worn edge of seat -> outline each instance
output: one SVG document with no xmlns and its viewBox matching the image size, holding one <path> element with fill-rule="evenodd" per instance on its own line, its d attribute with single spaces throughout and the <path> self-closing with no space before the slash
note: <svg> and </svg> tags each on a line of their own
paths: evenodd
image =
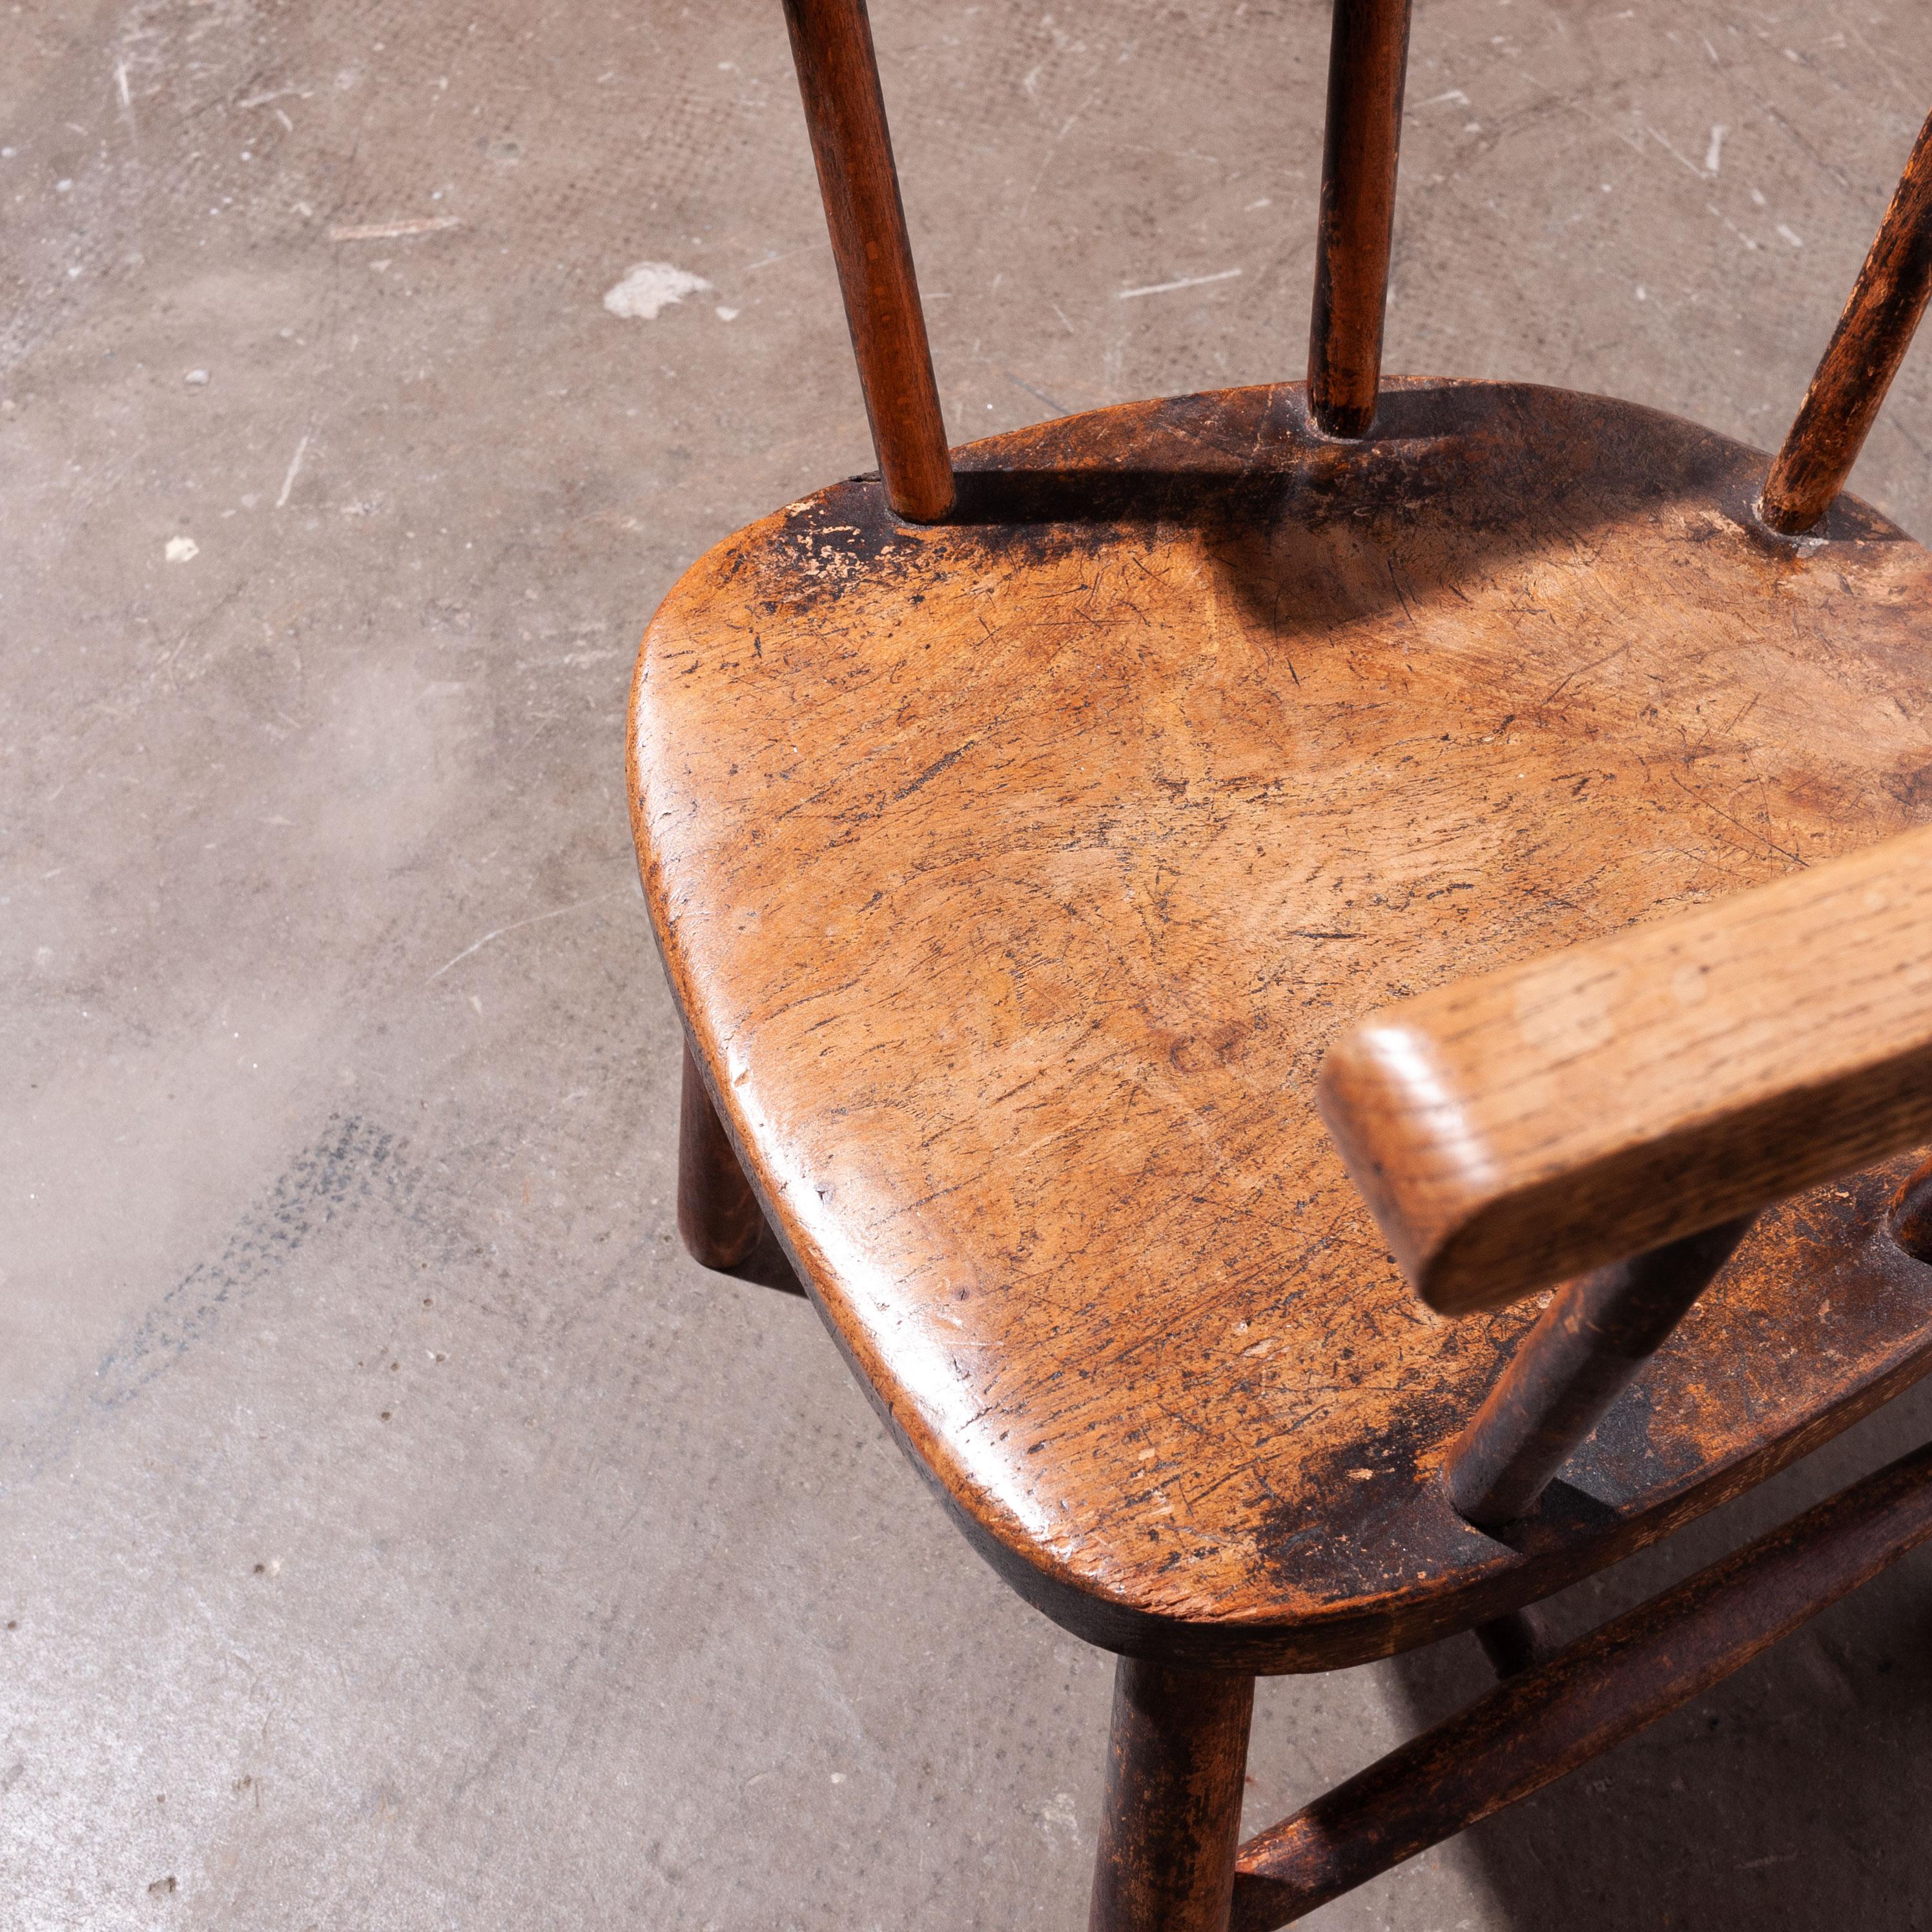
<svg viewBox="0 0 1932 1932">
<path fill-rule="evenodd" d="M 662 628 L 676 622 L 680 602 L 715 574 L 715 561 L 841 487 L 835 482 L 778 508 L 719 539 L 682 572 L 655 612 L 641 640 L 627 709 L 626 777 L 632 826 L 652 936 L 690 1045 L 726 1132 L 777 1239 L 862 1390 L 902 1450 L 979 1553 L 1022 1598 L 1069 1631 L 1103 1649 L 1170 1663 L 1273 1674 L 1324 1671 L 1380 1660 L 1455 1634 L 1547 1596 L 1641 1551 L 1800 1460 L 1932 1372 L 1932 1338 L 1846 1397 L 1703 1479 L 1563 1542 L 1537 1550 L 1534 1516 L 1523 1525 L 1532 1550 L 1495 1574 L 1451 1589 L 1414 1614 L 1341 1611 L 1290 1618 L 1190 1619 L 1127 1601 L 1041 1546 L 1001 1502 L 972 1480 L 914 1403 L 893 1400 L 896 1381 L 871 1354 L 862 1328 L 841 1320 L 843 1286 L 802 1222 L 793 1216 L 728 1084 L 716 1076 L 724 1054 L 679 949 L 648 821 L 639 742 L 647 662 Z M 1545 385 L 1456 378 L 1386 378 L 1387 386 L 1546 392 L 1640 411 L 1710 435 L 1702 426 L 1647 406 Z M 1168 402 L 1198 400 L 1249 391 L 1291 394 L 1305 415 L 1304 382 L 1256 385 L 1112 405 L 1054 420 L 1056 430 Z M 1010 448 L 1030 433 L 1022 429 L 959 446 L 955 460 Z M 1890 522 L 1847 492 L 1838 500 L 1857 518 Z M 927 542 L 944 542 L 946 525 L 904 526 Z"/>
</svg>

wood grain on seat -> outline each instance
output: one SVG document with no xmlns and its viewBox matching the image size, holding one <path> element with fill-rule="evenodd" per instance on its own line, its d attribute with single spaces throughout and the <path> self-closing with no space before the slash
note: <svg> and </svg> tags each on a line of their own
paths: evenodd
<svg viewBox="0 0 1932 1932">
<path fill-rule="evenodd" d="M 1457 1519 L 1435 1476 L 1529 1311 L 1446 1324 L 1412 1298 L 1314 1114 L 1314 1071 L 1338 1030 L 1387 1001 L 1762 882 L 1932 818 L 1924 552 L 1877 515 L 1841 498 L 1816 542 L 1778 540 L 1754 517 L 1766 459 L 1717 436 L 1636 406 L 1516 386 L 1385 382 L 1372 442 L 1343 446 L 1312 434 L 1298 385 L 1179 398 L 1067 419 L 956 452 L 958 505 L 944 525 L 902 525 L 860 484 L 824 490 L 718 545 L 670 593 L 646 638 L 634 695 L 634 813 L 659 943 L 734 1144 L 776 1228 L 869 1390 L 983 1550 L 1032 1600 L 1090 1640 L 1152 1656 L 1266 1670 L 1326 1667 L 1383 1654 L 1539 1595 L 1668 1530 L 1862 1414 L 1928 1366 L 1932 1274 L 1882 1232 L 1886 1192 L 1907 1164 L 1815 1192 L 1772 1213 L 1508 1543 Z"/>
</svg>

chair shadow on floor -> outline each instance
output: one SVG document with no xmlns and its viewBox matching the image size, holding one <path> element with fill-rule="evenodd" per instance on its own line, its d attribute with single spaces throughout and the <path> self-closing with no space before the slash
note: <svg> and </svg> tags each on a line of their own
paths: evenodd
<svg viewBox="0 0 1932 1932">
<path fill-rule="evenodd" d="M 1921 1549 L 1699 1699 L 1572 1775 L 1467 1833 L 1460 1850 L 1494 1901 L 1495 1923 L 1537 1932 L 1630 1932 L 1636 1927 L 1697 1928 L 1697 1932 L 1808 1932 L 1835 1923 L 1882 1932 L 1925 1924 L 1926 1801 L 1932 1796 L 1932 1547 Z M 1560 1640 L 1570 1640 L 1932 1436 L 1932 1386 L 1916 1390 L 1763 1488 L 1614 1570 L 1552 1600 L 1551 1619 Z M 1473 1639 L 1465 1636 L 1413 1653 L 1388 1665 L 1398 1708 L 1419 1730 L 1482 1694 L 1493 1680 Z"/>
</svg>

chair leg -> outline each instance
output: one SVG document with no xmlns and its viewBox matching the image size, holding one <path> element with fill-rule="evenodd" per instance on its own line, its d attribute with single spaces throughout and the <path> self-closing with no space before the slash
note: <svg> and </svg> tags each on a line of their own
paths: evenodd
<svg viewBox="0 0 1932 1932">
<path fill-rule="evenodd" d="M 1499 1679 L 1511 1677 L 1540 1662 L 1556 1648 L 1540 1610 L 1527 1605 L 1475 1627 L 1474 1635 Z"/>
<path fill-rule="evenodd" d="M 746 1261 L 766 1231 L 763 1214 L 711 1100 L 701 1072 L 687 1045 L 683 1063 L 677 1191 L 677 1218 L 680 1232 L 687 1250 L 702 1266 L 723 1271 Z"/>
<path fill-rule="evenodd" d="M 1117 1668 L 1105 1805 L 1090 1907 L 1090 1932 L 1226 1932 L 1232 1894 L 1254 1683 L 1251 1676 L 1198 1672 L 1122 1658 Z"/>
</svg>

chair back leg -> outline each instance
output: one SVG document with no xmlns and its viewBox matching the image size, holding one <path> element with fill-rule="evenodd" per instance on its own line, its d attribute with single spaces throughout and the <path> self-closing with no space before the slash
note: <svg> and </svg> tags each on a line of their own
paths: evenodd
<svg viewBox="0 0 1932 1932">
<path fill-rule="evenodd" d="M 764 1234 L 763 1213 L 713 1105 L 698 1063 L 687 1046 L 684 1058 L 680 1112 L 676 1219 L 685 1248 L 700 1266 L 726 1270 L 746 1262 Z"/>
</svg>

